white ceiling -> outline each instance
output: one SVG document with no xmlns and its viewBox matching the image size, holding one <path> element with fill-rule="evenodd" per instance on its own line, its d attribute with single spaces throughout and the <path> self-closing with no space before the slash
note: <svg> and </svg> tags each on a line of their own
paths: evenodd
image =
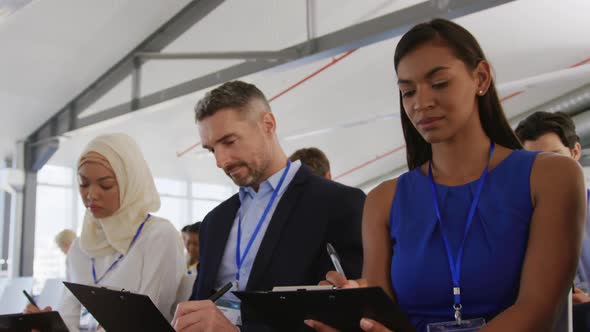
<svg viewBox="0 0 590 332">
<path fill-rule="evenodd" d="M 22 9 L 3 19 L 0 25 L 0 139 L 0 157 L 4 157 L 13 149 L 15 141 L 25 138 L 98 77 L 181 9 L 189 0 L 53 0 L 49 1 L 34 1 Z"/>
<path fill-rule="evenodd" d="M 278 120 L 279 135 L 288 154 L 301 147 L 316 146 L 325 151 L 332 163 L 332 174 L 345 184 L 359 185 L 404 166 L 405 153 L 399 119 L 399 104 L 393 67 L 393 54 L 397 39 L 392 39 L 360 49 L 271 103 Z M 30 65 L 16 55 L 35 48 L 35 43 L 11 43 L 12 63 L 1 53 L 2 64 L 10 64 L 14 84 L 0 76 L 0 102 L 27 115 L 23 119 L 5 111 L 0 114 L 4 134 L 5 123 L 11 123 L 8 133 L 1 141 L 23 138 L 90 82 L 120 58 L 174 12 L 167 4 L 176 4 L 175 10 L 182 8 L 182 1 L 157 0 L 143 1 L 126 1 L 127 6 L 115 6 L 116 1 L 96 2 L 92 11 L 75 5 L 79 0 L 59 1 L 75 8 L 80 28 L 52 32 L 53 39 L 44 39 L 45 44 L 58 49 L 67 59 L 53 72 L 46 70 L 40 75 L 29 74 L 28 67 L 43 68 L 42 62 L 50 60 L 40 56 L 29 59 Z M 590 82 L 589 71 L 545 81 L 541 84 L 503 89 L 510 83 L 565 69 L 590 57 L 590 46 L 588 42 L 590 1 L 520 0 L 456 20 L 471 31 L 480 42 L 494 66 L 498 85 L 504 96 L 525 89 L 523 93 L 504 102 L 508 116 L 512 117 Z M 138 140 L 156 176 L 187 179 L 215 183 L 230 183 L 225 175 L 215 167 L 214 159 L 198 147 L 180 157 L 176 155 L 200 140 L 191 109 L 204 90 L 70 135 L 49 163 L 71 166 L 85 143 L 100 132 L 125 131 Z M 168 47 L 165 52 L 276 50 L 304 41 L 307 35 L 305 21 L 305 0 L 278 2 L 271 0 L 241 1 L 227 1 Z M 410 5 L 420 1 L 388 1 L 320 0 L 315 5 L 316 34 L 321 35 Z M 184 61 L 148 62 L 143 71 L 143 93 L 150 93 L 228 66 L 235 61 Z M 252 75 L 243 79 L 256 84 L 271 98 L 330 62 L 329 58 L 296 66 L 286 66 Z M 126 81 L 87 110 L 89 114 L 129 100 L 130 88 Z M 80 60 L 79 46 L 72 48 L 72 43 L 84 44 L 90 34 L 94 36 L 91 45 L 107 54 Z M 97 12 L 121 19 L 118 27 L 86 28 L 82 21 L 99 21 Z M 46 19 L 34 24 L 37 30 L 46 30 L 72 13 L 53 20 Z M 133 37 L 120 32 L 143 23 L 143 34 L 136 31 Z M 149 7 L 156 7 L 150 20 L 136 13 L 145 11 Z M 36 12 L 20 27 L 31 26 L 41 12 Z M 0 28 L 0 42 L 8 40 L 4 23 Z M 11 39 L 23 34 L 11 27 Z M 41 5 L 34 1 L 23 13 Z M 18 12 L 8 23 L 20 21 Z M 29 90 L 29 97 L 13 98 Z M 45 4 L 45 11 L 54 7 Z M 67 74 L 69 80 L 59 80 Z M 30 83 L 35 88 L 24 89 Z M 111 43 L 119 48 L 107 47 Z"/>
</svg>

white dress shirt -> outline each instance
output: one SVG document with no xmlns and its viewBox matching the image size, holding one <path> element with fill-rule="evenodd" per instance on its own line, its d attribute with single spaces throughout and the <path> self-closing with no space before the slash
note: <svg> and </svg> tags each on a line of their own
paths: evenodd
<svg viewBox="0 0 590 332">
<path fill-rule="evenodd" d="M 126 255 L 119 261 L 117 265 L 101 279 L 97 285 L 127 290 L 136 293 L 148 295 L 152 301 L 167 319 L 171 321 L 175 309 L 177 292 L 182 278 L 186 271 L 185 259 L 183 253 L 183 249 L 178 232 L 171 223 L 158 217 L 152 216 L 146 223 L 141 232 Z M 94 285 L 91 258 L 84 253 L 76 240 L 68 252 L 66 263 L 66 280 L 75 283 Z M 81 305 L 71 292 L 64 287 L 61 305 L 57 308 L 71 332 L 80 332 L 80 319 Z M 96 278 L 100 279 L 113 262 L 120 256 L 119 253 L 95 259 Z"/>
<path fill-rule="evenodd" d="M 240 277 L 237 290 L 244 290 L 249 280 L 250 274 L 259 248 L 265 235 L 268 226 L 281 199 L 301 166 L 301 161 L 297 160 L 291 164 L 280 189 L 277 193 L 276 199 L 270 207 L 267 215 L 260 228 L 258 235 L 253 241 L 251 248 L 244 260 L 242 267 L 239 271 L 236 262 L 236 253 L 238 226 L 239 218 L 237 214 L 227 241 L 215 286 L 216 289 L 219 289 L 229 282 L 235 282 L 237 272 Z M 241 208 L 237 212 L 241 214 L 242 220 L 242 237 L 240 245 L 241 253 L 243 255 L 250 239 L 251 239 L 259 221 L 282 177 L 285 167 L 269 177 L 268 179 L 260 184 L 258 193 L 251 187 L 241 187 L 239 191 L 239 197 L 241 204 Z M 228 291 L 223 297 L 223 299 L 234 301 L 239 301 L 237 297 Z"/>
</svg>

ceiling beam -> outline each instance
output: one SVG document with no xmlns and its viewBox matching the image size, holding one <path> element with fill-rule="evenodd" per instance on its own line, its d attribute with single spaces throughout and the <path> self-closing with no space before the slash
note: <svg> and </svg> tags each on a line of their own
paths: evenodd
<svg viewBox="0 0 590 332">
<path fill-rule="evenodd" d="M 131 102 L 123 103 L 97 113 L 80 120 L 76 129 L 91 125 L 119 116 L 123 115 L 201 90 L 235 79 L 284 64 L 296 65 L 300 63 L 330 57 L 354 49 L 372 44 L 401 35 L 418 22 L 422 22 L 437 17 L 452 19 L 514 1 L 515 0 L 431 0 L 367 21 L 292 46 L 275 53 L 289 55 L 289 58 L 279 58 L 267 59 L 263 58 L 253 59 L 170 87 L 139 98 L 137 105 L 140 108 L 134 108 Z"/>
<path fill-rule="evenodd" d="M 263 51 L 234 51 L 228 52 L 206 52 L 184 53 L 172 53 L 150 52 L 141 52 L 134 55 L 143 60 L 198 60 L 202 59 L 225 60 L 256 60 L 260 59 L 271 60 L 290 60 L 297 55 L 293 53 L 289 54 L 283 52 Z"/>
<path fill-rule="evenodd" d="M 159 52 L 188 30 L 196 23 L 205 17 L 221 4 L 224 0 L 193 0 L 114 65 L 59 110 L 47 121 L 27 137 L 27 146 L 31 143 L 46 141 L 50 138 L 58 137 L 70 131 L 80 128 L 80 124 L 78 120 L 78 115 L 108 92 L 134 71 L 137 66 L 135 53 L 148 52 Z M 29 161 L 28 165 L 37 164 L 37 157 L 35 151 L 41 147 L 34 148 L 26 147 Z M 133 100 L 134 105 L 138 104 Z M 46 158 L 46 154 L 41 157 Z"/>
<path fill-rule="evenodd" d="M 350 50 L 369 45 L 401 35 L 417 23 L 437 17 L 453 19 L 510 2 L 515 0 L 430 0 L 316 38 L 311 39 L 272 54 L 290 55 L 287 57 L 250 59 L 244 62 L 170 87 L 129 101 L 80 119 L 79 114 L 133 72 L 135 55 L 158 52 L 218 6 L 223 0 L 195 0 L 170 20 L 80 94 L 66 105 L 51 119 L 29 136 L 28 143 L 62 135 L 69 131 L 75 130 L 195 92 L 231 80 L 288 63 L 296 65 L 306 62 L 333 56 Z"/>
</svg>

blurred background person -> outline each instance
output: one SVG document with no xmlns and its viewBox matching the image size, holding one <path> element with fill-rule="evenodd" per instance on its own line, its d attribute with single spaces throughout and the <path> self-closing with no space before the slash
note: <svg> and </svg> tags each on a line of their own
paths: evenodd
<svg viewBox="0 0 590 332">
<path fill-rule="evenodd" d="M 181 231 L 183 241 L 187 254 L 186 260 L 187 270 L 187 274 L 195 274 L 197 270 L 197 266 L 199 261 L 199 234 L 201 222 L 196 222 L 196 223 L 189 225 L 184 226 Z"/>
<path fill-rule="evenodd" d="M 54 240 L 56 244 L 62 252 L 63 252 L 66 256 L 73 242 L 77 237 L 76 233 L 72 230 L 68 229 L 64 229 L 55 236 Z"/>
<path fill-rule="evenodd" d="M 319 149 L 314 147 L 308 148 L 303 148 L 296 151 L 288 158 L 292 162 L 299 160 L 311 170 L 313 174 L 331 180 L 332 178 L 330 168 L 330 164 L 328 159 L 324 152 Z"/>
</svg>

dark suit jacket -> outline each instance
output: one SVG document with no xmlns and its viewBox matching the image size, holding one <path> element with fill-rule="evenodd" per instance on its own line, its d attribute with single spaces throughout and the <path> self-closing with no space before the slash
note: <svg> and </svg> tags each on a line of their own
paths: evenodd
<svg viewBox="0 0 590 332">
<path fill-rule="evenodd" d="M 343 268 L 348 278 L 360 278 L 362 261 L 361 221 L 365 195 L 361 190 L 330 181 L 313 175 L 308 168 L 302 165 L 279 201 L 255 258 L 246 290 L 269 290 L 276 286 L 301 285 L 313 285 L 324 279 L 327 272 L 335 269 L 327 253 L 326 243 L 330 242 L 339 254 Z M 240 204 L 237 193 L 211 211 L 205 218 L 200 229 L 200 260 L 198 275 L 191 298 L 199 300 L 206 299 L 213 293 L 220 265 L 227 241 L 237 241 L 228 237 Z"/>
</svg>

